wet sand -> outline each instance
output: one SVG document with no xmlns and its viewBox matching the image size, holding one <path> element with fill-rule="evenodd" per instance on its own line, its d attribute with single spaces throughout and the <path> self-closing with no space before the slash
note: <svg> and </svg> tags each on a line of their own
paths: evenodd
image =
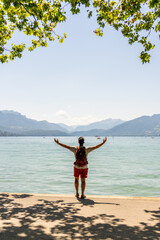
<svg viewBox="0 0 160 240">
<path fill-rule="evenodd" d="M 59 239 L 64 240 L 73 239 L 83 239 L 87 240 L 98 239 L 120 239 L 125 240 L 130 239 L 151 240 L 160 239 L 160 198 L 139 197 L 135 197 L 93 196 L 89 195 L 85 200 L 77 199 L 72 195 L 39 194 L 2 193 L 0 193 L 0 240 L 23 240 Z"/>
</svg>

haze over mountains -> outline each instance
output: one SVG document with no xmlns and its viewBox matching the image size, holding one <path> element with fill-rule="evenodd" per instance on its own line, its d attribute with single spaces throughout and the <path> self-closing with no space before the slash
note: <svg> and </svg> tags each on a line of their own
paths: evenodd
<svg viewBox="0 0 160 240">
<path fill-rule="evenodd" d="M 107 130 L 116 126 L 124 122 L 125 121 L 123 121 L 119 119 L 110 119 L 112 118 L 96 122 L 86 125 L 70 126 L 68 126 L 62 123 L 58 124 L 59 125 L 64 128 L 68 130 L 70 132 L 74 132 L 87 131 L 95 129 L 102 129 Z"/>
<path fill-rule="evenodd" d="M 39 121 L 30 119 L 23 115 L 19 113 L 18 112 L 5 110 L 6 111 L 0 111 L 0 130 L 10 131 L 15 133 L 18 132 L 34 130 L 38 129 L 45 130 L 54 130 L 65 131 L 67 130 L 57 124 L 53 123 L 50 123 L 44 120 L 45 121 Z"/>
<path fill-rule="evenodd" d="M 45 121 L 39 121 L 30 119 L 23 115 L 17 112 L 5 110 L 6 111 L 0 111 L 0 130 L 15 133 L 24 133 L 33 135 L 33 132 L 37 133 L 41 131 L 44 133 L 46 130 L 48 135 L 48 131 L 52 131 L 52 133 L 54 133 L 53 131 L 59 131 L 63 133 L 68 134 L 75 131 L 86 131 L 94 129 L 104 129 L 106 130 L 118 125 L 119 124 L 124 122 L 121 120 L 109 119 L 93 123 L 88 125 L 82 126 L 69 126 L 65 124 L 59 123 L 61 124 L 50 123 L 44 120 Z"/>
<path fill-rule="evenodd" d="M 7 136 L 11 135 L 24 136 L 81 136 L 79 135 L 86 136 L 144 136 L 151 135 L 160 136 L 160 114 L 156 114 L 152 116 L 144 116 L 125 122 L 119 119 L 108 119 L 86 125 L 78 126 L 69 126 L 62 123 L 58 124 L 59 123 L 50 123 L 46 121 L 39 121 L 30 119 L 23 115 L 17 112 L 5 110 L 6 111 L 0 111 L 0 136 Z"/>
<path fill-rule="evenodd" d="M 147 135 L 160 136 L 160 114 L 156 114 L 152 116 L 144 116 L 128 121 L 113 128 L 105 132 L 107 135 L 118 136 L 116 135 L 125 136 L 130 136 L 128 135 L 135 136 L 140 136 Z"/>
</svg>

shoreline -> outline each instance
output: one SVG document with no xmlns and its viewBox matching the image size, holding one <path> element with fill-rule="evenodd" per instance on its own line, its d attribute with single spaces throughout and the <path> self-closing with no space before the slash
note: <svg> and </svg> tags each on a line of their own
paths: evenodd
<svg viewBox="0 0 160 240">
<path fill-rule="evenodd" d="M 90 195 L 86 194 L 86 197 L 89 198 L 94 198 L 111 199 L 118 199 L 135 200 L 147 200 L 160 201 L 160 197 L 153 197 L 137 196 L 128 196 L 112 195 Z M 70 198 L 74 197 L 75 199 L 75 195 L 73 194 L 59 194 L 43 193 L 25 193 L 9 192 L 0 192 L 0 196 L 2 194 L 10 194 L 14 195 L 12 194 L 21 195 L 23 194 L 35 196 L 54 197 L 57 197 L 55 198 L 60 197 L 58 198 L 65 197 L 72 197 Z"/>
<path fill-rule="evenodd" d="M 79 240 L 83 239 L 87 240 L 91 240 L 95 239 L 99 240 L 104 239 L 112 240 L 116 239 L 125 240 L 130 240 L 160 239 L 160 198 L 150 197 L 137 197 L 119 196 L 87 195 L 87 199 L 78 199 L 72 194 L 49 194 L 27 193 L 4 193 L 0 193 L 0 239 L 3 240 L 38 240 L 44 239 L 67 240 L 75 239 Z"/>
</svg>

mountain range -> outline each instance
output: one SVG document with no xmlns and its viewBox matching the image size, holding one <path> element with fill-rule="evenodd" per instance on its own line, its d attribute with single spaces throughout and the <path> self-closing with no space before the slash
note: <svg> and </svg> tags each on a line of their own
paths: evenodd
<svg viewBox="0 0 160 240">
<path fill-rule="evenodd" d="M 45 121 L 39 121 L 27 118 L 27 117 L 17 112 L 13 111 L 3 110 L 5 111 L 0 111 L 0 129 L 1 131 L 5 131 L 17 134 L 21 134 L 25 135 L 32 134 L 33 131 L 36 134 L 40 134 L 40 130 L 41 132 L 42 130 L 43 134 L 48 134 L 48 131 L 52 131 L 52 133 L 54 133 L 53 131 L 59 131 L 59 134 L 64 133 L 69 135 L 73 132 L 80 131 L 88 131 L 94 129 L 102 129 L 106 130 L 118 125 L 119 124 L 125 122 L 119 119 L 110 119 L 104 120 L 87 125 L 71 126 L 61 123 L 58 124 L 54 123 L 50 123 L 44 120 Z"/>
<path fill-rule="evenodd" d="M 125 122 L 119 119 L 111 119 L 111 118 L 89 124 L 87 125 L 71 126 L 61 123 L 50 123 L 46 121 L 39 121 L 31 119 L 17 112 L 13 111 L 3 110 L 5 111 L 0 111 L 0 136 L 14 136 L 12 135 L 21 136 L 81 136 L 140 136 L 149 136 L 147 135 L 156 136 L 160 136 L 160 114 L 156 114 L 152 116 L 144 116 Z"/>
<path fill-rule="evenodd" d="M 66 131 L 66 129 L 57 124 L 53 123 L 50 123 L 44 120 L 45 121 L 39 121 L 30 119 L 23 115 L 17 112 L 13 111 L 3 110 L 5 111 L 0 111 L 0 130 L 8 131 L 10 132 L 17 133 L 39 129 L 44 130 L 58 130 L 64 132 Z"/>
<path fill-rule="evenodd" d="M 144 116 L 128 121 L 117 126 L 104 132 L 106 134 L 104 135 L 121 136 L 145 136 L 149 135 L 160 136 L 160 114 L 156 114 L 152 116 Z"/>
</svg>

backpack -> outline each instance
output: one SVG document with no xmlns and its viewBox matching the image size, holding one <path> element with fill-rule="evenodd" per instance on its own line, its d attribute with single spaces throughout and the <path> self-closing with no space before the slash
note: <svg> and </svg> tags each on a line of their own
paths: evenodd
<svg viewBox="0 0 160 240">
<path fill-rule="evenodd" d="M 76 161 L 73 163 L 76 165 L 82 167 L 87 164 L 88 164 L 86 153 L 85 147 L 82 148 L 78 147 L 77 146 L 76 155 Z"/>
</svg>

